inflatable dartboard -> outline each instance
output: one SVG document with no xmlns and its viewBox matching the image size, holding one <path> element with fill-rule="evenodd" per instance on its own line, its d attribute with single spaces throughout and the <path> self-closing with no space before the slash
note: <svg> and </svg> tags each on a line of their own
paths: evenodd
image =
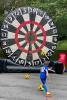
<svg viewBox="0 0 67 100">
<path fill-rule="evenodd" d="M 8 15 L 5 19 L 1 28 L 1 44 L 2 48 L 10 59 L 15 63 L 20 64 L 24 66 L 28 65 L 32 66 L 33 65 L 38 65 L 42 64 L 45 60 L 49 59 L 49 58 L 53 53 L 56 48 L 57 40 L 57 36 L 58 36 L 56 27 L 53 22 L 51 18 L 48 16 L 46 12 L 41 10 L 37 8 L 25 7 L 21 8 L 19 8 L 13 11 L 9 14 Z M 45 55 L 41 55 L 42 50 L 43 51 L 45 52 Z"/>
</svg>

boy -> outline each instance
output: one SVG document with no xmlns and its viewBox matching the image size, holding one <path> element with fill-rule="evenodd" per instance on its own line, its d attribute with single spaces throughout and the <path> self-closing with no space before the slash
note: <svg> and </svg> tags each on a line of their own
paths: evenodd
<svg viewBox="0 0 67 100">
<path fill-rule="evenodd" d="M 43 85 L 43 88 L 41 89 L 45 90 L 46 94 L 46 96 L 51 96 L 51 94 L 48 90 L 47 86 L 46 85 L 46 81 L 48 74 L 48 69 L 47 65 L 48 67 L 48 62 L 46 60 L 44 64 L 41 68 L 40 71 L 40 78 Z"/>
</svg>

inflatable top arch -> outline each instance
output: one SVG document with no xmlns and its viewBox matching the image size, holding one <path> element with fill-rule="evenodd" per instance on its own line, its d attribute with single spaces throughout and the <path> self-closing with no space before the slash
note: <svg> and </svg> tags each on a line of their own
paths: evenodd
<svg viewBox="0 0 67 100">
<path fill-rule="evenodd" d="M 1 28 L 1 44 L 2 48 L 5 52 L 7 54 L 8 58 L 12 60 L 14 63 L 23 65 L 24 66 L 28 65 L 32 66 L 41 65 L 45 60 L 49 60 L 50 57 L 53 53 L 56 48 L 57 42 L 57 36 L 58 36 L 56 27 L 53 22 L 51 18 L 50 18 L 46 12 L 47 11 L 43 11 L 37 8 L 27 7 L 21 7 L 23 8 L 19 8 L 9 13 L 7 17 L 5 19 Z"/>
</svg>

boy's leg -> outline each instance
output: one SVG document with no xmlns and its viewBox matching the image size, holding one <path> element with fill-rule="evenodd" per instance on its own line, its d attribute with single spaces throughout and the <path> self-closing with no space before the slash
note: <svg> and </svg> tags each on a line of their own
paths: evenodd
<svg viewBox="0 0 67 100">
<path fill-rule="evenodd" d="M 46 79 L 41 79 L 42 83 L 43 83 L 43 87 L 46 93 L 47 98 L 49 96 L 51 96 L 51 94 L 48 90 L 46 83 Z"/>
<path fill-rule="evenodd" d="M 43 86 L 46 93 L 48 92 L 48 89 L 46 84 L 46 82 Z"/>
<path fill-rule="evenodd" d="M 46 93 L 48 92 L 48 89 L 46 83 L 46 79 L 43 79 L 41 80 L 43 84 L 43 87 Z"/>
</svg>

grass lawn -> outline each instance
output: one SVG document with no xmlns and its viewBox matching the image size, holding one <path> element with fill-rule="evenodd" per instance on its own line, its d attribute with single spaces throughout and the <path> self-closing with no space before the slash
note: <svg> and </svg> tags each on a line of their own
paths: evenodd
<svg viewBox="0 0 67 100">
<path fill-rule="evenodd" d="M 67 40 L 62 40 L 64 41 L 59 41 L 57 46 L 57 50 L 67 50 Z"/>
</svg>

